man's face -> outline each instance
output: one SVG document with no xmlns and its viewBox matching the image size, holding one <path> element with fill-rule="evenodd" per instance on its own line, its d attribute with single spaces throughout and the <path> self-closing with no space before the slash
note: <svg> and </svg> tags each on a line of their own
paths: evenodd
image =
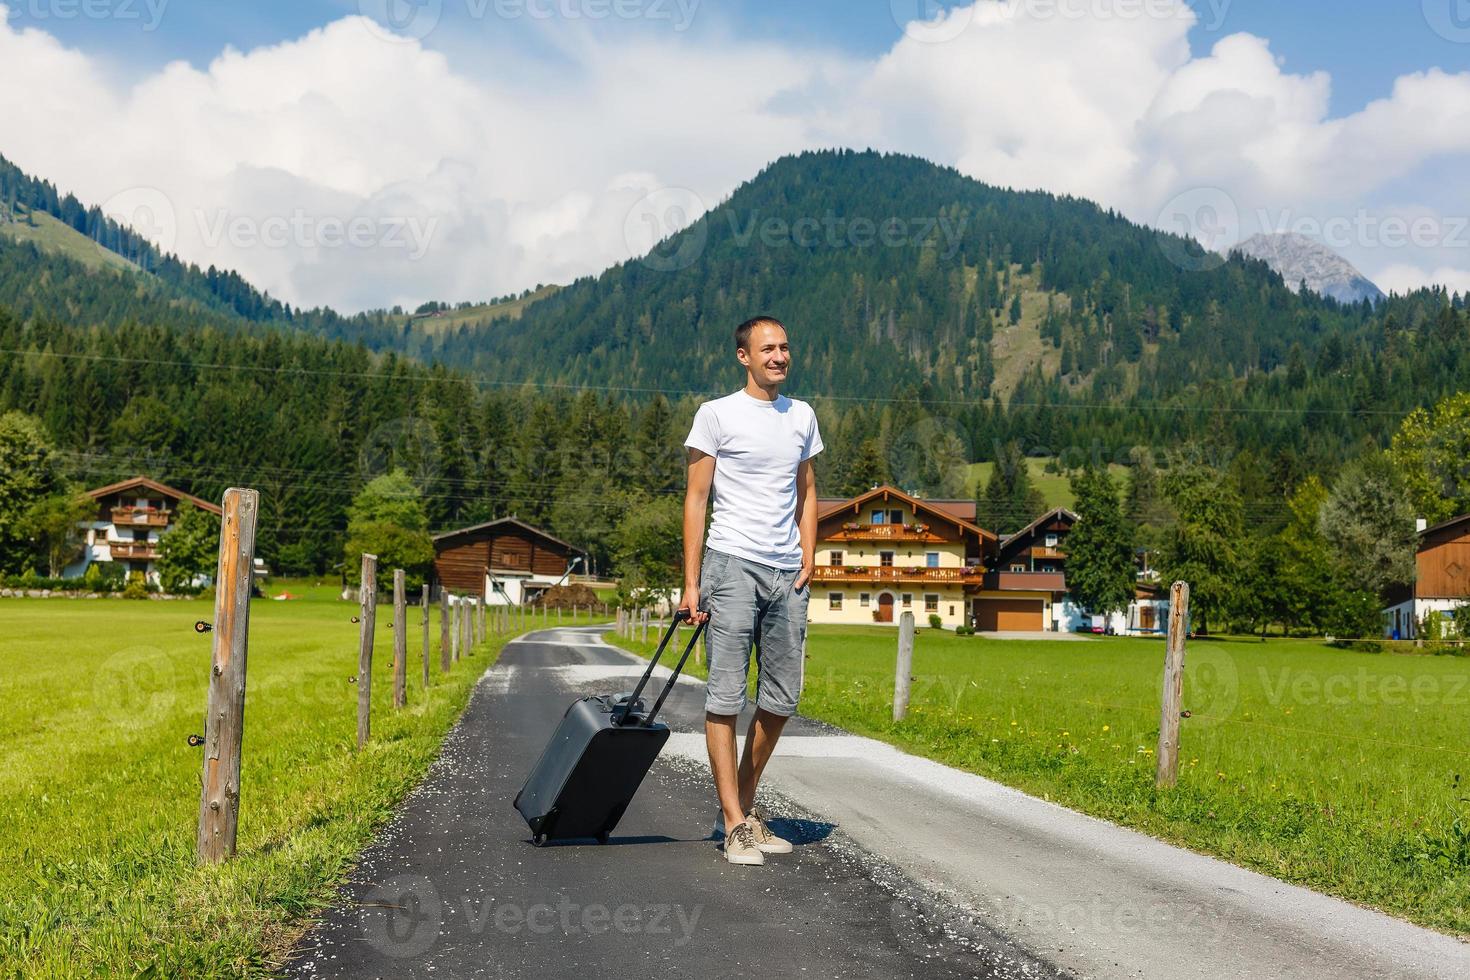
<svg viewBox="0 0 1470 980">
<path fill-rule="evenodd" d="M 756 383 L 762 386 L 778 385 L 786 381 L 790 365 L 790 350 L 785 331 L 781 327 L 767 324 L 760 324 L 752 329 L 747 349 L 739 350 L 737 356 L 750 372 Z"/>
</svg>

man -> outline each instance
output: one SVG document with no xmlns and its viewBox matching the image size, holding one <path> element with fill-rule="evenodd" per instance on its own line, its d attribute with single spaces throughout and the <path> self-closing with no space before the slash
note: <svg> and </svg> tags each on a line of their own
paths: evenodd
<svg viewBox="0 0 1470 980">
<path fill-rule="evenodd" d="M 690 610 L 695 623 L 707 621 L 708 672 L 705 738 L 725 829 L 724 856 L 732 864 L 761 865 L 766 853 L 789 853 L 792 845 L 771 832 L 764 813 L 754 804 L 757 785 L 788 718 L 795 713 L 803 679 L 809 582 L 814 570 L 817 501 L 812 458 L 823 449 L 815 414 L 807 403 L 778 394 L 789 373 L 791 355 L 785 327 L 771 316 L 757 316 L 735 330 L 736 357 L 748 374 L 742 391 L 700 405 L 685 445 L 688 449 L 688 476 L 683 525 L 685 584 L 680 608 Z M 757 705 L 737 767 L 735 721 L 746 705 L 747 680 L 752 644 L 758 661 Z M 714 509 L 707 548 L 701 558 L 706 508 L 713 487 Z"/>
</svg>

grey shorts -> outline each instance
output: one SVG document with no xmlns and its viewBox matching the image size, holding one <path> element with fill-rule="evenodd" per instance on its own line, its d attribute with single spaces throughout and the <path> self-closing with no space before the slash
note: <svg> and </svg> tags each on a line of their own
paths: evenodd
<svg viewBox="0 0 1470 980">
<path fill-rule="evenodd" d="M 705 549 L 700 575 L 700 596 L 712 614 L 705 636 L 708 670 L 706 711 L 719 715 L 736 715 L 747 705 L 747 684 L 751 650 L 754 645 L 757 665 L 757 706 L 775 715 L 790 716 L 796 712 L 804 676 L 804 654 L 810 582 L 795 590 L 794 585 L 801 571 L 779 569 L 722 552 Z"/>
</svg>

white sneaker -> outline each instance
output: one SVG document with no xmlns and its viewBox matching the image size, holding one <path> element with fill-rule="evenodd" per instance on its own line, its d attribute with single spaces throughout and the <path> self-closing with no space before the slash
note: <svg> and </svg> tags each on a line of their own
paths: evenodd
<svg viewBox="0 0 1470 980">
<path fill-rule="evenodd" d="M 774 834 L 768 826 L 765 813 L 761 807 L 755 805 L 747 816 L 746 820 L 752 827 L 758 849 L 763 853 L 780 854 L 787 854 L 792 852 L 793 846 L 790 842 Z"/>
<path fill-rule="evenodd" d="M 739 865 L 763 865 L 765 861 L 764 855 L 757 844 L 755 833 L 749 819 L 738 824 L 726 834 L 724 845 L 725 858 L 729 863 Z"/>
</svg>

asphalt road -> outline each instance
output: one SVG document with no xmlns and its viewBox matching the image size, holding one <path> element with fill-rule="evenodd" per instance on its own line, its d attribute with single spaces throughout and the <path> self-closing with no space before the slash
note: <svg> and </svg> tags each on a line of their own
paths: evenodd
<svg viewBox="0 0 1470 980">
<path fill-rule="evenodd" d="M 564 843 L 535 849 L 512 800 L 569 702 L 582 695 L 632 689 L 639 667 L 586 631 L 552 629 L 510 643 L 486 676 L 426 780 L 362 858 L 336 905 L 308 935 L 286 970 L 291 977 L 594 978 L 629 975 L 785 978 L 1048 977 L 1067 975 L 1020 948 L 967 911 L 919 886 L 899 868 L 875 858 L 820 815 L 787 798 L 770 797 L 775 829 L 799 844 L 793 855 L 772 857 L 764 867 L 739 868 L 724 863 L 713 832 L 716 813 L 706 765 L 689 752 L 664 752 L 607 845 Z M 680 683 L 662 716 L 687 746 L 703 730 L 701 686 Z M 824 739 L 839 734 L 800 717 L 787 728 L 788 739 Z"/>
</svg>

